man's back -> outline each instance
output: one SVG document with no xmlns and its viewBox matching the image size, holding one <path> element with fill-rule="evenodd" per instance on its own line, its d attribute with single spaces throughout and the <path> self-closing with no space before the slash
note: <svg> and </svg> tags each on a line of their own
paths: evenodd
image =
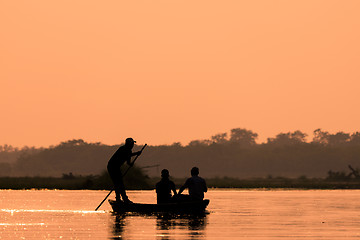
<svg viewBox="0 0 360 240">
<path fill-rule="evenodd" d="M 121 165 L 125 162 L 131 158 L 132 151 L 124 145 L 124 146 L 119 147 L 118 149 L 109 160 L 108 164 L 111 168 L 119 170 Z"/>
<path fill-rule="evenodd" d="M 204 179 L 198 176 L 192 176 L 192 177 L 187 179 L 184 185 L 185 188 L 186 186 L 189 190 L 189 194 L 193 200 L 202 200 L 204 197 L 204 192 L 207 192 L 207 187 L 206 183 Z"/>
<path fill-rule="evenodd" d="M 175 190 L 175 183 L 168 179 L 162 179 L 156 184 L 157 202 L 158 203 L 165 203 L 170 201 L 171 199 L 171 190 Z"/>
</svg>

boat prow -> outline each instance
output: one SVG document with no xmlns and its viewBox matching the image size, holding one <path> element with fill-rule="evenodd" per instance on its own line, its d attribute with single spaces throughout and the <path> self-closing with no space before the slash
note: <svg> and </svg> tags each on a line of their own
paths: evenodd
<svg viewBox="0 0 360 240">
<path fill-rule="evenodd" d="M 176 213 L 199 213 L 204 212 L 210 201 L 211 200 L 205 199 L 200 201 L 195 201 L 177 202 L 157 204 L 151 204 L 133 203 L 129 204 L 119 201 L 109 200 L 110 205 L 115 213 L 124 213 L 128 212 L 143 213 L 159 213 L 163 212 Z"/>
</svg>

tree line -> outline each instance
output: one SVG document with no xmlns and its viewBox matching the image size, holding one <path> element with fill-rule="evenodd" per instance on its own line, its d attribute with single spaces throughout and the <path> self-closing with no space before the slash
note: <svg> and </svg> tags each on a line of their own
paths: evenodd
<svg viewBox="0 0 360 240">
<path fill-rule="evenodd" d="M 227 132 L 215 134 L 208 139 L 194 140 L 185 146 L 177 142 L 169 145 L 148 146 L 136 164 L 138 170 L 150 176 L 159 176 L 161 169 L 165 168 L 169 169 L 171 175 L 175 177 L 185 177 L 190 175 L 190 169 L 194 166 L 200 167 L 200 175 L 207 177 L 227 177 L 243 178 L 280 176 L 285 177 L 297 177 L 306 175 L 308 177 L 325 177 L 329 171 L 346 171 L 349 164 L 355 167 L 360 167 L 360 132 L 350 133 L 339 132 L 332 134 L 321 129 L 316 129 L 310 142 L 306 133 L 299 131 L 280 133 L 263 143 L 257 143 L 258 134 L 250 130 L 239 128 L 235 128 Z M 120 145 L 107 145 L 100 143 L 88 143 L 81 139 L 74 139 L 46 148 L 28 148 L 19 149 L 6 145 L 0 147 L 0 176 L 45 176 L 58 177 L 70 172 L 77 175 L 101 174 L 106 168 L 107 161 Z M 135 146 L 135 151 L 142 146 Z"/>
</svg>

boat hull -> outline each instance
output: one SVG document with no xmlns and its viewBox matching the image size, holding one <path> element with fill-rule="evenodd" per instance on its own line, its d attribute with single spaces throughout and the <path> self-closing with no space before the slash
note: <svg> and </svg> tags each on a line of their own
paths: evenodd
<svg viewBox="0 0 360 240">
<path fill-rule="evenodd" d="M 115 213 L 124 213 L 128 212 L 143 213 L 157 213 L 161 212 L 180 213 L 199 213 L 204 212 L 209 203 L 209 199 L 206 199 L 201 201 L 181 202 L 170 203 L 156 204 L 142 204 L 138 203 L 126 204 L 122 202 L 118 202 L 113 200 L 109 200 L 110 205 Z"/>
</svg>

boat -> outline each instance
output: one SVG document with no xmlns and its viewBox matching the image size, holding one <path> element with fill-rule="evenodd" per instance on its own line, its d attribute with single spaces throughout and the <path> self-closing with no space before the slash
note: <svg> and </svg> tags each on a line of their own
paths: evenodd
<svg viewBox="0 0 360 240">
<path fill-rule="evenodd" d="M 154 204 L 132 203 L 128 204 L 121 201 L 110 200 L 109 201 L 114 213 L 125 213 L 129 212 L 140 213 L 200 213 L 204 212 L 210 201 L 210 200 L 206 199 L 199 201 L 185 201 L 168 203 Z"/>
</svg>

